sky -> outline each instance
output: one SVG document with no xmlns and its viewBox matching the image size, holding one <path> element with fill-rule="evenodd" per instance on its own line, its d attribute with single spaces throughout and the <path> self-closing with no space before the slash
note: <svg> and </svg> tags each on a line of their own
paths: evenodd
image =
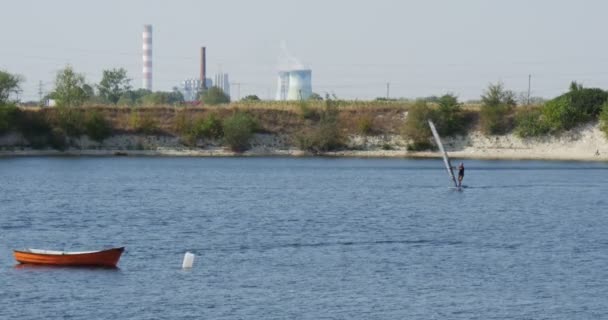
<svg viewBox="0 0 608 320">
<path fill-rule="evenodd" d="M 142 87 L 142 33 L 144 24 L 153 24 L 154 90 L 169 90 L 187 78 L 197 78 L 199 73 L 199 47 L 207 46 L 208 77 L 220 71 L 230 74 L 233 100 L 252 93 L 264 98 L 274 97 L 283 44 L 304 65 L 312 69 L 313 91 L 323 95 L 328 93 L 344 99 L 371 99 L 388 95 L 392 98 L 412 98 L 453 93 L 463 100 L 478 99 L 489 83 L 503 82 L 506 88 L 518 93 L 527 92 L 531 74 L 531 95 L 550 98 L 565 92 L 571 81 L 579 81 L 586 87 L 608 88 L 608 44 L 606 40 L 608 1 L 596 0 L 376 0 L 372 1 L 342 0 L 175 0 L 171 1 L 149 0 L 53 0 L 0 0 L 0 69 L 23 76 L 21 100 L 38 100 L 40 86 L 45 94 L 52 90 L 57 72 L 69 64 L 90 83 L 99 83 L 103 69 L 125 68 L 135 88 Z"/>
</svg>

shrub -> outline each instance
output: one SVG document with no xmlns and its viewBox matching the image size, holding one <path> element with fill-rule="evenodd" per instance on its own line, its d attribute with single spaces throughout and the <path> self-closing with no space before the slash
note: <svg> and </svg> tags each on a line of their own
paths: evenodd
<svg viewBox="0 0 608 320">
<path fill-rule="evenodd" d="M 298 105 L 300 117 L 305 120 L 309 120 L 318 121 L 320 118 L 320 113 L 315 110 L 316 109 L 310 107 L 307 101 L 301 100 Z"/>
<path fill-rule="evenodd" d="M 201 100 L 202 100 L 204 104 L 211 105 L 216 105 L 230 103 L 230 97 L 226 94 L 224 92 L 221 88 L 214 86 L 205 91 L 201 96 Z"/>
<path fill-rule="evenodd" d="M 608 138 L 608 102 L 605 102 L 602 106 L 600 116 L 599 114 L 600 125 L 600 129 L 603 131 L 607 138 Z"/>
<path fill-rule="evenodd" d="M 218 139 L 222 137 L 224 133 L 222 122 L 216 114 L 212 113 L 207 116 L 208 117 L 201 118 L 194 122 L 193 127 L 193 133 L 197 138 L 201 138 Z M 252 129 L 254 130 L 258 127 L 256 123 Z"/>
<path fill-rule="evenodd" d="M 543 115 L 547 123 L 553 131 L 557 132 L 570 129 L 582 123 L 595 119 L 602 110 L 602 106 L 608 99 L 608 93 L 600 89 L 594 88 L 584 88 L 574 82 L 570 91 L 547 102 L 543 108 Z"/>
<path fill-rule="evenodd" d="M 159 125 L 157 120 L 148 113 L 146 112 L 141 113 L 137 112 L 132 112 L 130 118 L 130 126 L 135 132 L 147 134 L 153 134 L 158 133 L 159 129 Z"/>
<path fill-rule="evenodd" d="M 19 110 L 16 106 L 12 105 L 0 105 L 0 135 L 7 132 L 14 128 L 19 116 Z"/>
<path fill-rule="evenodd" d="M 111 125 L 104 116 L 100 113 L 96 111 L 92 111 L 87 114 L 84 125 L 85 129 L 85 133 L 92 139 L 96 141 L 101 142 L 112 134 L 112 129 Z"/>
<path fill-rule="evenodd" d="M 344 147 L 344 138 L 340 130 L 339 125 L 338 111 L 334 101 L 327 96 L 325 109 L 319 114 L 319 123 L 307 130 L 301 131 L 296 137 L 296 143 L 300 149 L 312 152 L 317 153 L 341 149 Z"/>
<path fill-rule="evenodd" d="M 43 137 L 47 135 L 51 132 L 51 126 L 47 118 L 43 112 L 24 112 L 20 114 L 18 124 L 19 129 L 26 138 L 30 141 L 36 137 Z"/>
<path fill-rule="evenodd" d="M 528 137 L 540 136 L 549 133 L 550 128 L 547 124 L 543 119 L 542 114 L 542 110 L 537 108 L 525 108 L 527 109 L 520 110 L 517 114 L 515 120 L 516 125 L 515 129 L 515 133 L 519 136 L 523 138 Z"/>
<path fill-rule="evenodd" d="M 426 145 L 431 146 L 430 141 L 432 134 L 427 121 L 434 118 L 434 112 L 425 101 L 419 100 L 409 109 L 402 131 L 402 135 L 411 142 L 408 146 L 408 151 L 410 147 L 419 150 L 420 146 L 424 146 Z"/>
<path fill-rule="evenodd" d="M 433 150 L 437 148 L 430 142 L 428 141 L 422 141 L 420 142 L 414 142 L 407 145 L 407 150 L 410 151 L 420 151 Z"/>
<path fill-rule="evenodd" d="M 253 136 L 254 132 L 257 128 L 257 122 L 249 114 L 241 112 L 237 112 L 223 121 L 224 144 L 234 151 L 238 152 L 242 152 L 246 150 L 250 147 L 250 140 Z"/>
<path fill-rule="evenodd" d="M 465 123 L 465 119 L 461 110 L 461 105 L 458 101 L 457 97 L 451 94 L 446 94 L 436 99 L 435 101 L 439 106 L 438 110 L 434 114 L 435 119 L 434 119 L 437 129 L 442 136 L 451 136 L 464 133 L 466 128 Z"/>
<path fill-rule="evenodd" d="M 373 134 L 374 130 L 373 129 L 373 119 L 370 115 L 366 115 L 357 119 L 357 132 L 362 135 L 369 135 Z"/>
<path fill-rule="evenodd" d="M 487 134 L 505 134 L 511 129 L 512 125 L 511 113 L 513 108 L 516 104 L 515 99 L 515 94 L 511 91 L 504 89 L 502 83 L 495 84 L 490 84 L 487 89 L 481 97 L 483 102 L 480 113 L 480 122 L 482 131 Z"/>
<path fill-rule="evenodd" d="M 262 100 L 256 95 L 248 95 L 241 99 L 241 101 L 248 102 L 258 102 Z"/>
<path fill-rule="evenodd" d="M 42 147 L 48 143 L 54 149 L 61 151 L 63 151 L 67 149 L 67 138 L 65 132 L 60 128 L 56 127 L 51 130 L 51 131 L 47 141 L 37 141 L 42 143 L 43 144 L 38 147 Z M 34 147 L 36 147 L 36 143 L 33 143 Z"/>
<path fill-rule="evenodd" d="M 57 107 L 56 109 L 54 125 L 59 128 L 68 136 L 75 137 L 79 136 L 84 133 L 84 115 L 82 111 L 74 108 L 66 107 Z"/>
</svg>

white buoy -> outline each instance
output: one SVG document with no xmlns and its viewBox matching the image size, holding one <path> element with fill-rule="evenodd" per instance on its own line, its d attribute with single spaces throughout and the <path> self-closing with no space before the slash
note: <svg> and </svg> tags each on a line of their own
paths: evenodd
<svg viewBox="0 0 608 320">
<path fill-rule="evenodd" d="M 192 268 L 195 256 L 195 255 L 189 252 L 186 252 L 184 256 L 182 267 L 183 269 L 187 269 Z"/>
</svg>

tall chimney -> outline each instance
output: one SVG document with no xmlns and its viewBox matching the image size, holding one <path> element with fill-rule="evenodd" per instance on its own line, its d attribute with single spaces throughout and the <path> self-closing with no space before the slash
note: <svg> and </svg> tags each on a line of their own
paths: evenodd
<svg viewBox="0 0 608 320">
<path fill-rule="evenodd" d="M 206 47 L 201 47 L 200 68 L 200 74 L 201 86 L 202 90 L 207 89 L 206 82 Z"/>
<path fill-rule="evenodd" d="M 142 34 L 142 38 L 143 42 L 142 46 L 143 56 L 142 54 L 143 63 L 143 67 L 142 71 L 143 75 L 143 79 L 142 88 L 152 91 L 152 25 L 144 25 L 144 30 Z"/>
</svg>

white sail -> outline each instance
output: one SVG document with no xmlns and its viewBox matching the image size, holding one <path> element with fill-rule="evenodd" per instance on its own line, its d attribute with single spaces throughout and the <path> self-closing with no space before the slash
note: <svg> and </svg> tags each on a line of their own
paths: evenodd
<svg viewBox="0 0 608 320">
<path fill-rule="evenodd" d="M 442 154 L 444 162 L 445 165 L 447 170 L 450 177 L 454 183 L 455 187 L 458 187 L 458 184 L 454 175 L 450 161 L 450 160 L 443 146 L 438 133 L 432 121 L 429 118 L 428 122 L 432 132 L 435 140 Z"/>
</svg>

